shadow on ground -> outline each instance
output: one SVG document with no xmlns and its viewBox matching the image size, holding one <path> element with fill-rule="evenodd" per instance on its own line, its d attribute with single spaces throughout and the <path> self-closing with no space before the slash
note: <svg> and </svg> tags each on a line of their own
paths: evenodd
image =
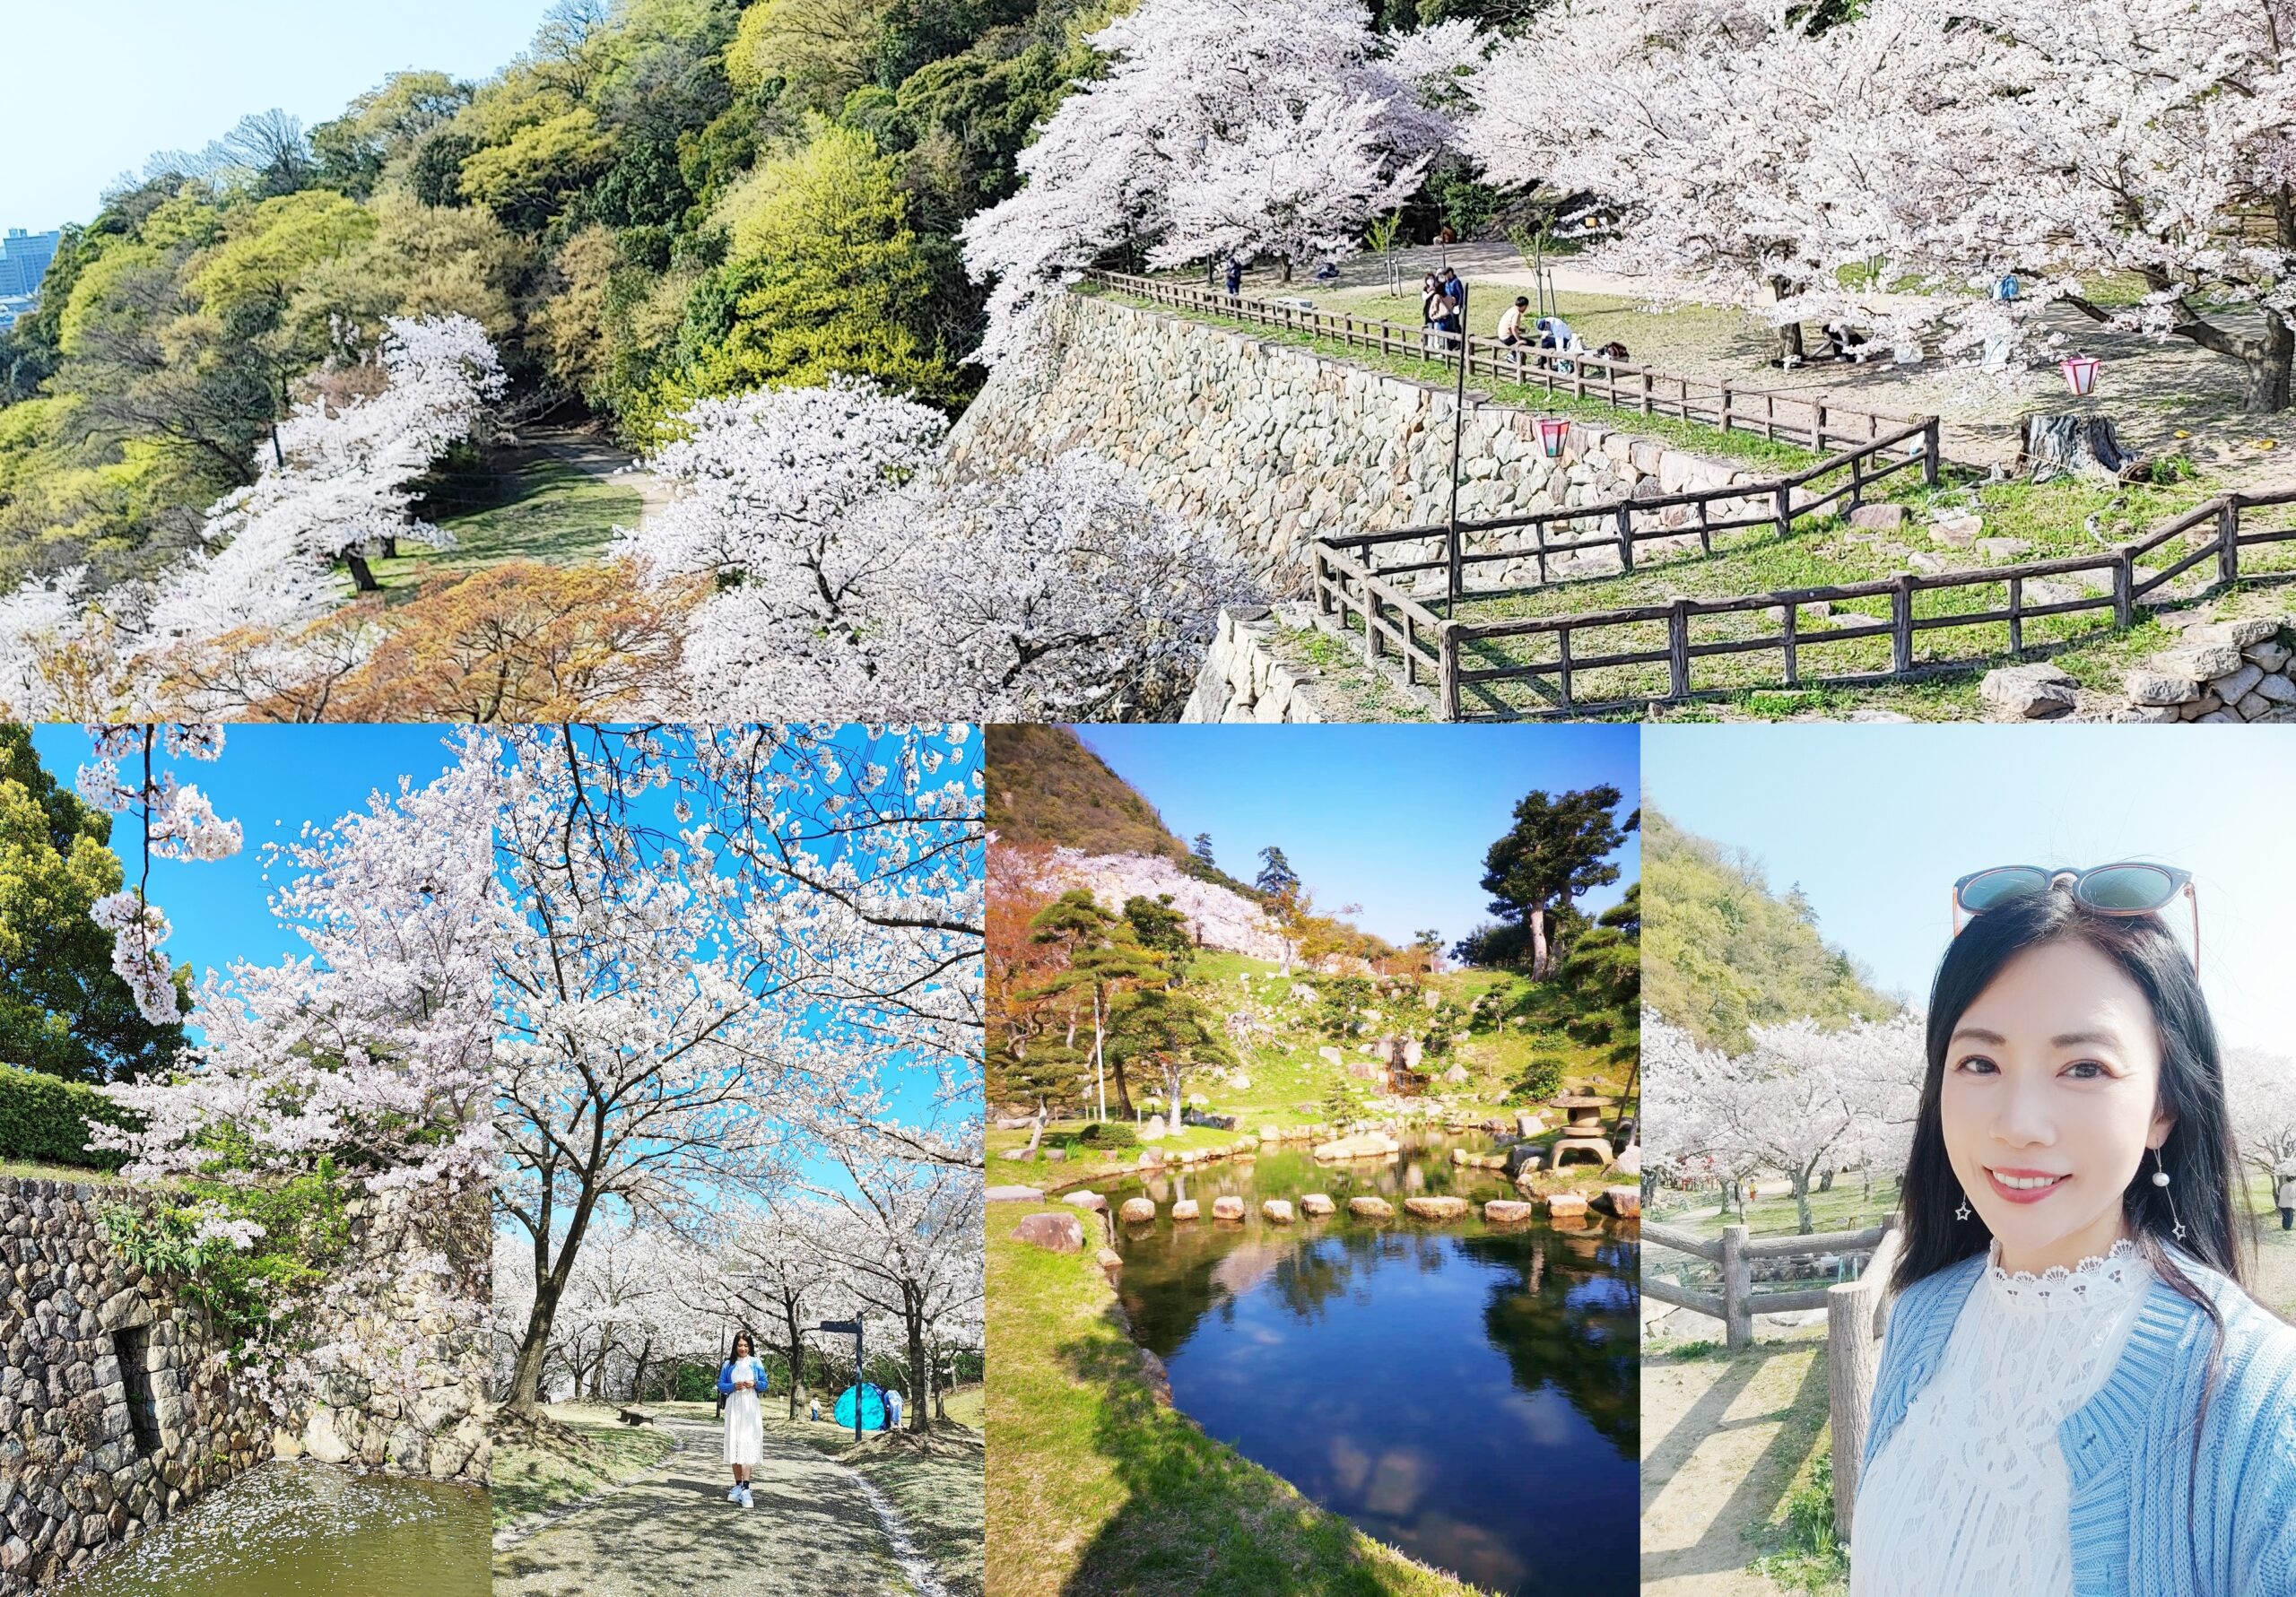
<svg viewBox="0 0 2296 1597">
<path fill-rule="evenodd" d="M 1646 1593 L 1731 1597 L 1779 1590 L 1746 1567 L 1762 1550 L 1755 1536 L 1770 1521 L 1824 1425 L 1827 1391 L 1823 1347 L 1814 1341 L 1761 1342 L 1735 1355 L 1645 1357 L 1642 1388 L 1642 1590 Z"/>
</svg>

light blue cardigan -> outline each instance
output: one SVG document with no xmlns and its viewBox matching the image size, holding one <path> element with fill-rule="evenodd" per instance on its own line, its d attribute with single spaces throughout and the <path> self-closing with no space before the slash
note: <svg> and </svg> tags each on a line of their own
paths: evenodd
<svg viewBox="0 0 2296 1597">
<path fill-rule="evenodd" d="M 2158 1279 L 2150 1286 L 2120 1358 L 2103 1387 L 2058 1427 L 2071 1481 L 2070 1527 L 2075 1597 L 2296 1597 L 2296 1333 L 2218 1273 L 2179 1254 L 2185 1272 L 2215 1301 L 2226 1322 L 2220 1372 L 2209 1402 L 2195 1483 L 2192 1422 L 2205 1383 L 2213 1328 L 2200 1308 Z M 1980 1254 L 1926 1277 L 1900 1296 L 1889 1320 L 1860 1473 L 1861 1481 L 1943 1358 L 1954 1322 L 1988 1262 Z"/>
</svg>

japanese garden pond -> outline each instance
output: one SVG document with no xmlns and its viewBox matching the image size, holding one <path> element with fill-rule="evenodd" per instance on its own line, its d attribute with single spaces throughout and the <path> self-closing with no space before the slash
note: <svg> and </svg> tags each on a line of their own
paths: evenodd
<svg viewBox="0 0 2296 1597">
<path fill-rule="evenodd" d="M 272 1463 L 258 1468 L 185 1509 L 138 1542 L 57 1588 L 59 1597 L 485 1597 L 491 1587 L 491 1527 L 487 1493 L 466 1484 L 361 1474 L 316 1463 Z"/>
<path fill-rule="evenodd" d="M 1495 1144 L 1480 1133 L 1411 1139 L 1393 1159 L 1318 1164 L 1301 1145 L 1187 1170 L 1150 1171 L 1103 1188 L 1112 1214 L 1132 1196 L 1155 1201 L 1155 1220 L 1115 1227 L 1123 1260 L 1118 1290 L 1135 1339 L 1167 1366 L 1175 1404 L 1205 1429 L 1370 1533 L 1417 1558 L 1509 1597 L 1547 1589 L 1626 1597 L 1639 1578 L 1639 1233 L 1611 1220 L 1490 1226 L 1480 1218 L 1483 1201 L 1516 1195 L 1500 1173 L 1454 1165 L 1451 1150 L 1489 1151 Z M 1326 1193 L 1336 1212 L 1282 1226 L 1264 1218 L 1262 1202 Z M 1407 1217 L 1402 1201 L 1416 1195 L 1465 1197 L 1474 1206 L 1468 1219 L 1439 1223 Z M 1385 1197 L 1396 1211 L 1387 1220 L 1350 1216 L 1349 1198 Z M 1213 1219 L 1213 1199 L 1231 1193 L 1245 1200 L 1242 1223 Z M 1171 1202 L 1197 1199 L 1203 1219 L 1173 1221 Z"/>
</svg>

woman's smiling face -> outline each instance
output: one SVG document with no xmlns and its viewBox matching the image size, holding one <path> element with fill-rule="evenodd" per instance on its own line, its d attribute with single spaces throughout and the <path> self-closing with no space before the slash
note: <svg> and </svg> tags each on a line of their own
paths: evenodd
<svg viewBox="0 0 2296 1597">
<path fill-rule="evenodd" d="M 2103 1254 L 2126 1233 L 2122 1197 L 2146 1151 L 2165 1139 L 2172 1123 L 2158 1112 L 2161 1055 L 2157 1022 L 2141 989 L 2115 961 L 2086 942 L 2071 938 L 2032 947 L 2013 959 L 1961 1015 L 1949 1045 L 1940 1097 L 1941 1124 L 1949 1161 L 1971 1205 L 1998 1239 L 2005 1268 L 2036 1272 Z"/>
</svg>

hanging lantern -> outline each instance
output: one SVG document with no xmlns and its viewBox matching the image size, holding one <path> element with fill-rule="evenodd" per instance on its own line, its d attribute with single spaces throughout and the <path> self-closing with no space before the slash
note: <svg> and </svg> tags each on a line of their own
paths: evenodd
<svg viewBox="0 0 2296 1597">
<path fill-rule="evenodd" d="M 2100 363 L 2098 359 L 2085 356 L 2074 356 L 2061 361 L 2061 369 L 2070 393 L 2076 397 L 2085 397 L 2093 394 Z"/>
<path fill-rule="evenodd" d="M 1545 456 L 1550 459 L 1560 458 L 1563 451 L 1570 426 L 1568 420 L 1558 418 L 1540 418 L 1536 423 L 1540 443 Z"/>
</svg>

